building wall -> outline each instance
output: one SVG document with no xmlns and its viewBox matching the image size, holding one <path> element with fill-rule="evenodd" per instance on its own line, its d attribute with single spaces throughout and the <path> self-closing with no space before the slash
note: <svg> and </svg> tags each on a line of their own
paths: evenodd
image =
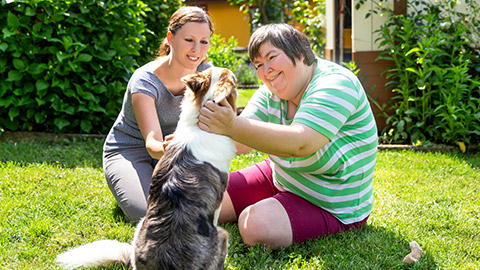
<svg viewBox="0 0 480 270">
<path fill-rule="evenodd" d="M 375 31 L 379 29 L 381 25 L 385 23 L 387 18 L 384 16 L 380 16 L 380 14 L 373 14 L 367 18 L 365 18 L 368 12 L 375 7 L 375 3 L 372 1 L 367 1 L 357 10 L 352 6 L 352 46 L 353 52 L 372 51 L 381 50 L 378 45 L 375 41 L 379 36 Z M 382 4 L 393 8 L 393 4 L 394 0 L 390 0 Z"/>
<path fill-rule="evenodd" d="M 226 39 L 227 39 L 233 36 L 238 42 L 238 47 L 247 47 L 250 36 L 250 28 L 248 16 L 244 14 L 236 7 L 232 6 L 225 0 L 185 0 L 186 5 L 197 6 L 204 8 L 210 16 L 214 25 L 215 33 Z"/>
<path fill-rule="evenodd" d="M 326 33 L 325 54 L 327 58 L 327 54 L 331 55 L 335 46 L 335 2 L 332 0 L 325 2 L 326 13 L 325 16 L 326 20 L 325 21 Z M 331 60 L 331 57 L 327 59 Z"/>
<path fill-rule="evenodd" d="M 393 97 L 393 92 L 385 90 L 386 78 L 380 74 L 386 69 L 392 66 L 392 63 L 384 60 L 380 61 L 376 60 L 381 50 L 374 41 L 378 38 L 378 34 L 374 33 L 387 19 L 379 15 L 372 14 L 368 19 L 366 15 L 373 6 L 372 1 L 368 1 L 358 10 L 355 9 L 355 1 L 352 1 L 352 7 L 350 7 L 352 14 L 352 29 L 344 29 L 344 48 L 352 50 L 352 59 L 357 65 L 360 70 L 359 77 L 362 77 L 362 84 L 367 94 L 381 104 L 387 104 L 389 100 Z M 335 61 L 334 57 L 335 39 L 335 27 L 337 27 L 335 7 L 335 0 L 326 1 L 326 26 L 327 30 L 325 52 L 325 59 Z M 371 106 L 375 116 L 378 129 L 380 132 L 386 125 L 386 118 L 379 116 L 381 110 L 371 102 Z M 394 0 L 389 0 L 388 4 L 393 6 Z"/>
<path fill-rule="evenodd" d="M 225 0 L 225 3 L 214 3 L 208 4 L 208 11 L 213 21 L 216 33 L 227 39 L 233 36 L 233 37 L 237 39 L 239 47 L 247 47 L 250 36 L 250 29 L 248 16 L 239 11 L 239 9 L 233 6 L 230 6 Z"/>
</svg>

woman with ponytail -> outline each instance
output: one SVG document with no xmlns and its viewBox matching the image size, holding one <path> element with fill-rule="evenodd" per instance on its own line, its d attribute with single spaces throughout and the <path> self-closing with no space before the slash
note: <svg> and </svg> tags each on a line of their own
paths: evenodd
<svg viewBox="0 0 480 270">
<path fill-rule="evenodd" d="M 173 133 L 176 127 L 180 112 L 180 104 L 186 87 L 180 80 L 183 76 L 207 69 L 210 65 L 206 63 L 206 55 L 210 44 L 209 40 L 214 31 L 208 14 L 202 9 L 197 7 L 182 7 L 174 13 L 170 19 L 167 34 L 159 50 L 159 57 L 136 70 L 129 81 L 124 98 L 122 108 L 105 141 L 103 152 L 103 168 L 108 185 L 116 200 L 125 214 L 132 222 L 136 223 L 145 215 L 147 206 L 147 198 L 153 170 L 157 161 L 164 153 L 164 143 L 165 137 Z"/>
</svg>

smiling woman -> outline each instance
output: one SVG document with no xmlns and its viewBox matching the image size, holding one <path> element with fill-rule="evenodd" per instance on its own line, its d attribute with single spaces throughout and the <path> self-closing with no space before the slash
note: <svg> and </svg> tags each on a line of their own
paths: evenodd
<svg viewBox="0 0 480 270">
<path fill-rule="evenodd" d="M 264 84 L 254 94 L 240 116 L 236 115 L 228 104 L 207 102 L 199 117 L 199 126 L 204 130 L 229 136 L 235 140 L 239 153 L 245 153 L 253 148 L 269 155 L 268 159 L 255 165 L 230 174 L 229 185 L 224 197 L 220 221 L 238 221 L 240 234 L 247 245 L 259 243 L 275 248 L 286 247 L 296 242 L 351 229 L 359 229 L 365 224 L 372 210 L 373 202 L 372 180 L 376 162 L 377 144 L 377 131 L 374 118 L 362 86 L 353 73 L 337 64 L 316 58 L 305 35 L 291 26 L 284 24 L 269 24 L 258 29 L 252 34 L 248 50 L 258 76 Z"/>
<path fill-rule="evenodd" d="M 167 35 L 159 51 L 160 57 L 136 70 L 129 82 L 126 90 L 122 107 L 117 119 L 106 138 L 103 155 L 103 163 L 105 175 L 110 189 L 123 211 L 132 222 L 136 222 L 145 215 L 147 206 L 147 196 L 150 186 L 153 169 L 158 160 L 164 153 L 164 138 L 173 133 L 179 120 L 180 104 L 184 94 L 185 86 L 180 79 L 186 75 L 202 71 L 212 66 L 204 62 L 210 44 L 209 40 L 213 32 L 211 20 L 205 11 L 197 7 L 182 7 L 174 13 L 171 17 Z"/>
<path fill-rule="evenodd" d="M 274 94 L 280 98 L 290 102 L 289 111 L 287 116 L 289 119 L 293 118 L 295 111 L 308 84 L 312 79 L 315 71 L 316 63 L 313 63 L 309 65 L 297 65 L 295 59 L 293 61 L 289 61 L 290 57 L 282 50 L 276 47 L 270 42 L 266 42 L 258 48 L 258 54 L 254 59 L 254 64 L 259 78 Z M 301 56 L 300 60 L 303 62 L 305 57 Z"/>
</svg>

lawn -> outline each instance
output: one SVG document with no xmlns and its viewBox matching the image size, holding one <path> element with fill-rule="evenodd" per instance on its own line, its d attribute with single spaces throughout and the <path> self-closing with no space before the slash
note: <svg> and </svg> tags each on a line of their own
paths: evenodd
<svg viewBox="0 0 480 270">
<path fill-rule="evenodd" d="M 231 234 L 229 252 L 226 262 L 226 269 L 480 269 L 480 154 L 430 153 L 407 151 L 379 151 L 374 181 L 375 206 L 367 225 L 358 232 L 348 232 L 321 238 L 276 251 L 258 245 L 250 248 L 243 244 L 235 224 L 222 224 Z M 77 139 L 58 142 L 37 141 L 27 142 L 0 142 L 0 269 L 59 269 L 53 262 L 57 254 L 77 245 L 100 239 L 116 239 L 122 241 L 131 241 L 135 227 L 125 220 L 105 182 L 101 165 L 102 139 Z M 409 252 L 409 242 L 413 240 L 418 241 L 425 253 L 418 263 L 410 267 L 402 266 L 402 260 Z M 236 158 L 231 165 L 232 170 L 243 168 L 264 157 L 255 151 L 248 155 Z M 122 269 L 122 266 L 112 266 L 106 269 Z"/>
</svg>

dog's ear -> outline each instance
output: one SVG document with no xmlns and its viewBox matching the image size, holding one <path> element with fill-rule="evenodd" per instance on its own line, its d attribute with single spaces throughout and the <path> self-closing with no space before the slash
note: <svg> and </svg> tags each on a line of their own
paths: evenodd
<svg viewBox="0 0 480 270">
<path fill-rule="evenodd" d="M 233 73 L 229 70 L 228 69 L 224 69 L 221 74 L 218 83 L 217 81 L 218 88 L 215 94 L 214 101 L 218 103 L 219 102 L 224 99 L 226 99 L 235 111 L 236 107 L 235 105 L 237 96 L 236 83 L 236 78 Z"/>
<path fill-rule="evenodd" d="M 205 85 L 210 83 L 209 82 L 209 76 L 207 76 L 203 73 L 197 73 L 193 74 L 190 74 L 183 77 L 181 79 L 182 82 L 195 93 L 196 93 L 202 89 L 205 89 Z"/>
<path fill-rule="evenodd" d="M 230 104 L 234 111 L 237 111 L 236 106 L 237 92 L 235 88 L 234 92 L 233 90 L 230 95 L 226 97 L 227 102 Z"/>
</svg>

